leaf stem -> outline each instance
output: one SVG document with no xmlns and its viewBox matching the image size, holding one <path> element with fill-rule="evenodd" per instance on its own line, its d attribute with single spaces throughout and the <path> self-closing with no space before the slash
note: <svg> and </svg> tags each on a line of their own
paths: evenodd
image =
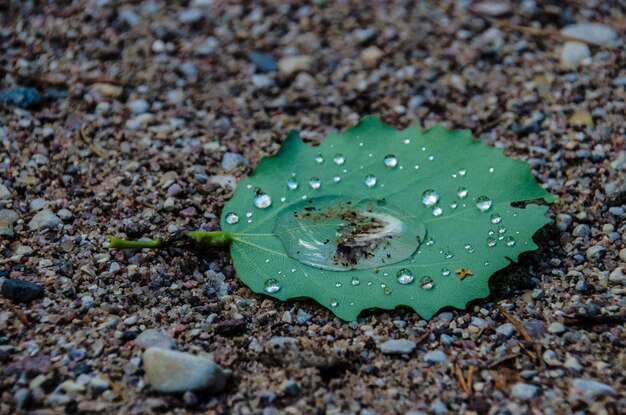
<svg viewBox="0 0 626 415">
<path fill-rule="evenodd" d="M 121 239 L 117 237 L 113 236 L 109 236 L 109 248 L 114 249 L 132 249 L 155 248 L 160 248 L 163 244 L 163 240 L 159 239 L 144 241 L 134 241 Z"/>
<path fill-rule="evenodd" d="M 136 241 L 126 240 L 113 236 L 109 236 L 109 248 L 116 249 L 154 249 L 173 246 L 190 249 L 204 250 L 224 248 L 229 246 L 232 241 L 234 236 L 232 233 L 223 231 L 186 231 L 181 236 L 168 240 L 158 239 L 143 241 Z"/>
</svg>

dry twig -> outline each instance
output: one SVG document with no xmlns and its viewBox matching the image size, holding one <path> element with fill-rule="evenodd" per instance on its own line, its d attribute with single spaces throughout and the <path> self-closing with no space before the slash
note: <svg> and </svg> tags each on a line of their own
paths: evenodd
<svg viewBox="0 0 626 415">
<path fill-rule="evenodd" d="M 31 325 L 24 313 L 18 308 L 8 299 L 4 299 L 4 302 L 7 307 L 16 317 L 22 324 L 28 328 L 30 328 Z"/>
</svg>

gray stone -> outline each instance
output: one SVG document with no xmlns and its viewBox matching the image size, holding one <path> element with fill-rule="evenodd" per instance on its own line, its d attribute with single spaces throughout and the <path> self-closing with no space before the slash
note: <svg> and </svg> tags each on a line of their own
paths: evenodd
<svg viewBox="0 0 626 415">
<path fill-rule="evenodd" d="M 308 313 L 301 309 L 299 309 L 296 314 L 296 319 L 298 323 L 302 325 L 307 323 L 312 317 L 312 314 Z"/>
<path fill-rule="evenodd" d="M 578 224 L 574 229 L 572 234 L 576 237 L 584 237 L 589 235 L 590 231 L 590 229 L 588 225 L 584 224 Z"/>
<path fill-rule="evenodd" d="M 626 248 L 620 249 L 619 256 L 621 260 L 626 262 Z"/>
<path fill-rule="evenodd" d="M 554 322 L 553 324 L 552 322 L 548 328 L 548 332 L 554 334 L 559 334 L 565 332 L 566 328 L 562 323 L 558 322 Z"/>
<path fill-rule="evenodd" d="M 529 400 L 539 394 L 540 388 L 534 385 L 518 382 L 512 387 L 511 392 L 513 396 L 519 399 L 524 401 Z"/>
<path fill-rule="evenodd" d="M 136 99 L 128 102 L 127 105 L 128 108 L 131 113 L 137 115 L 142 114 L 148 112 L 150 108 L 150 104 L 144 99 Z"/>
<path fill-rule="evenodd" d="M 385 354 L 409 354 L 416 350 L 416 342 L 406 339 L 391 339 L 379 345 L 379 349 Z"/>
<path fill-rule="evenodd" d="M 543 336 L 546 332 L 546 326 L 542 321 L 534 319 L 530 319 L 523 322 L 523 324 L 526 329 L 528 333 L 531 337 L 536 338 Z"/>
<path fill-rule="evenodd" d="M 565 361 L 563 365 L 566 368 L 578 371 L 581 371 L 583 368 L 577 358 L 573 356 L 568 353 Z"/>
<path fill-rule="evenodd" d="M 618 36 L 616 31 L 611 27 L 603 24 L 595 23 L 581 23 L 579 24 L 575 24 L 569 25 L 560 30 L 562 34 L 584 40 L 588 42 L 603 46 L 614 45 L 618 42 Z"/>
<path fill-rule="evenodd" d="M 567 41 L 564 45 L 561 51 L 560 60 L 561 65 L 563 68 L 572 69 L 577 67 L 586 59 L 591 58 L 591 52 L 589 46 L 583 43 L 579 42 L 571 41 Z"/>
<path fill-rule="evenodd" d="M 184 62 L 178 68 L 180 72 L 184 75 L 188 77 L 196 77 L 198 74 L 198 69 L 196 65 L 194 63 L 190 62 Z"/>
<path fill-rule="evenodd" d="M 14 397 L 15 404 L 18 409 L 22 409 L 27 406 L 30 400 L 31 396 L 30 392 L 28 388 L 20 388 L 15 392 Z"/>
<path fill-rule="evenodd" d="M 285 381 L 279 386 L 280 390 L 285 394 L 291 396 L 296 396 L 299 394 L 300 390 L 298 383 L 295 379 L 292 378 Z"/>
<path fill-rule="evenodd" d="M 443 363 L 447 360 L 447 356 L 444 352 L 439 350 L 434 350 L 436 351 L 431 351 L 425 354 L 424 357 L 424 361 L 431 363 Z"/>
<path fill-rule="evenodd" d="M 231 171 L 238 167 L 242 165 L 245 166 L 249 166 L 249 160 L 240 154 L 228 152 L 224 154 L 221 163 L 221 165 L 224 170 Z"/>
<path fill-rule="evenodd" d="M 169 336 L 161 330 L 153 329 L 147 329 L 140 334 L 134 341 L 136 345 L 143 349 L 147 349 L 151 347 L 157 347 L 167 349 L 177 349 L 176 341 Z"/>
<path fill-rule="evenodd" d="M 447 414 L 448 413 L 448 409 L 444 402 L 443 402 L 439 399 L 437 399 L 431 403 L 430 408 L 433 413 L 437 415 Z"/>
<path fill-rule="evenodd" d="M 91 378 L 91 379 L 89 383 L 91 391 L 94 396 L 97 396 L 101 394 L 105 391 L 110 388 L 109 382 L 104 379 L 98 376 Z"/>
<path fill-rule="evenodd" d="M 203 19 L 204 13 L 201 9 L 193 8 L 184 10 L 179 13 L 178 18 L 181 23 L 195 23 Z"/>
<path fill-rule="evenodd" d="M 313 60 L 311 56 L 305 55 L 300 55 L 296 56 L 291 56 L 285 57 L 279 60 L 278 64 L 279 72 L 285 76 L 289 76 L 295 74 L 299 72 L 305 72 L 310 70 L 312 66 Z"/>
<path fill-rule="evenodd" d="M 595 246 L 588 248 L 586 252 L 586 256 L 590 261 L 594 261 L 596 262 L 601 261 L 604 257 L 606 253 L 606 249 L 604 246 L 600 245 L 595 245 Z"/>
<path fill-rule="evenodd" d="M 531 294 L 531 298 L 537 300 L 544 298 L 545 293 L 543 292 L 545 291 L 539 288 L 534 288 Z"/>
<path fill-rule="evenodd" d="M 205 56 L 210 55 L 215 52 L 215 51 L 219 45 L 219 42 L 217 38 L 211 36 L 206 38 L 203 42 L 196 46 L 193 51 L 196 56 Z"/>
<path fill-rule="evenodd" d="M 471 6 L 471 10 L 476 13 L 482 14 L 494 17 L 502 16 L 506 15 L 511 12 L 511 5 L 502 2 L 492 1 L 483 1 L 485 2 L 480 2 Z"/>
<path fill-rule="evenodd" d="M 27 303 L 43 296 L 44 292 L 44 287 L 41 285 L 33 283 L 27 281 L 23 281 L 11 278 L 0 277 L 0 293 L 6 298 L 16 302 Z"/>
<path fill-rule="evenodd" d="M 42 209 L 46 206 L 46 203 L 45 199 L 41 198 L 35 198 L 30 202 L 29 206 L 31 211 L 38 211 Z"/>
<path fill-rule="evenodd" d="M 609 274 L 609 281 L 611 281 L 617 283 L 622 284 L 626 283 L 626 267 L 618 267 Z"/>
<path fill-rule="evenodd" d="M 60 209 L 57 213 L 57 216 L 61 219 L 65 221 L 70 219 L 73 217 L 73 213 L 67 209 L 63 208 L 64 209 Z"/>
<path fill-rule="evenodd" d="M 506 337 L 511 337 L 513 334 L 515 329 L 512 323 L 506 323 L 496 328 L 496 333 L 500 334 Z"/>
<path fill-rule="evenodd" d="M 206 390 L 212 392 L 219 392 L 224 389 L 229 373 L 215 363 L 210 355 L 202 356 L 150 346 L 143 354 L 143 364 L 146 382 L 157 391 L 168 393 L 178 393 L 195 390 Z"/>
<path fill-rule="evenodd" d="M 565 231 L 568 229 L 572 222 L 572 218 L 570 215 L 566 214 L 558 214 L 556 218 L 556 224 L 557 228 L 561 231 Z"/>
<path fill-rule="evenodd" d="M 0 200 L 5 200 L 11 198 L 11 193 L 7 187 L 2 184 L 0 184 Z"/>
<path fill-rule="evenodd" d="M 4 223 L 11 225 L 15 223 L 19 218 L 19 217 L 18 213 L 13 210 L 7 209 L 1 209 L 0 212 L 0 225 Z"/>
<path fill-rule="evenodd" d="M 440 319 L 443 321 L 449 322 L 453 320 L 454 316 L 452 312 L 443 312 L 438 315 L 439 319 Z"/>
<path fill-rule="evenodd" d="M 579 378 L 572 381 L 569 391 L 569 399 L 575 401 L 581 400 L 589 403 L 594 401 L 601 396 L 617 396 L 617 391 L 609 385 L 593 380 Z"/>
<path fill-rule="evenodd" d="M 576 290 L 580 292 L 588 291 L 587 290 L 588 288 L 586 282 L 583 280 L 581 280 L 577 282 L 576 286 Z"/>
<path fill-rule="evenodd" d="M 46 209 L 39 212 L 34 216 L 28 224 L 28 227 L 32 230 L 53 229 L 63 224 L 63 221 L 50 210 Z"/>
</svg>

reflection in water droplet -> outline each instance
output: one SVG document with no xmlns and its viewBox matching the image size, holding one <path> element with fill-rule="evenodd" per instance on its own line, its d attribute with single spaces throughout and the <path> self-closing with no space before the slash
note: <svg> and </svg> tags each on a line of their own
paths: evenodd
<svg viewBox="0 0 626 415">
<path fill-rule="evenodd" d="M 433 288 L 434 283 L 432 279 L 428 276 L 423 276 L 420 280 L 420 286 L 422 289 L 429 290 Z"/>
<path fill-rule="evenodd" d="M 277 292 L 281 290 L 281 286 L 277 280 L 273 278 L 272 278 L 265 281 L 264 291 L 267 293 L 272 294 Z"/>
<path fill-rule="evenodd" d="M 498 226 L 498 230 L 497 228 L 499 234 L 503 234 L 506 233 L 507 228 L 502 225 Z"/>
<path fill-rule="evenodd" d="M 389 154 L 386 157 L 385 155 L 384 162 L 385 166 L 391 168 L 395 167 L 398 163 L 398 161 L 395 155 Z"/>
<path fill-rule="evenodd" d="M 516 242 L 514 237 L 512 236 L 508 236 L 505 241 L 505 244 L 510 247 L 514 246 Z"/>
<path fill-rule="evenodd" d="M 336 154 L 334 158 L 333 159 L 334 163 L 338 165 L 343 165 L 345 162 L 345 156 L 341 154 Z"/>
<path fill-rule="evenodd" d="M 321 182 L 319 178 L 315 177 L 313 178 L 311 178 L 309 182 L 309 185 L 312 189 L 316 189 L 320 188 L 321 184 Z"/>
<path fill-rule="evenodd" d="M 492 247 L 494 247 L 497 243 L 496 239 L 492 237 L 488 237 L 486 240 L 486 242 L 487 246 Z"/>
<path fill-rule="evenodd" d="M 501 222 L 502 218 L 499 214 L 495 213 L 492 216 L 491 214 L 490 220 L 492 224 L 497 224 Z"/>
<path fill-rule="evenodd" d="M 324 159 L 321 153 L 318 153 L 315 157 L 315 162 L 319 164 L 323 163 L 324 161 Z"/>
<path fill-rule="evenodd" d="M 341 288 L 342 286 L 343 285 L 339 282 L 336 282 L 335 285 L 336 288 Z"/>
<path fill-rule="evenodd" d="M 439 194 L 433 190 L 431 189 L 427 189 L 429 190 L 424 191 L 422 195 L 422 202 L 425 206 L 429 207 L 435 205 L 439 200 Z"/>
<path fill-rule="evenodd" d="M 468 194 L 468 189 L 464 187 L 460 187 L 457 191 L 457 196 L 462 199 L 466 197 Z"/>
<path fill-rule="evenodd" d="M 428 238 L 426 242 L 427 247 L 428 246 L 430 246 L 434 245 L 435 241 L 433 238 Z"/>
<path fill-rule="evenodd" d="M 473 253 L 475 251 L 474 248 L 470 245 L 472 244 L 466 243 L 464 246 L 464 247 L 467 251 L 469 253 Z"/>
<path fill-rule="evenodd" d="M 338 306 L 338 301 L 334 299 L 331 299 L 330 301 L 330 305 L 333 309 L 334 308 Z"/>
<path fill-rule="evenodd" d="M 376 185 L 377 181 L 377 179 L 376 177 L 372 175 L 369 175 L 365 178 L 364 182 L 366 186 L 370 188 Z"/>
<path fill-rule="evenodd" d="M 225 218 L 226 223 L 231 224 L 235 224 L 239 221 L 239 217 L 235 213 L 231 212 L 227 214 Z"/>
<path fill-rule="evenodd" d="M 352 286 L 356 286 L 360 285 L 360 281 L 357 277 L 353 277 L 351 280 L 351 284 Z"/>
<path fill-rule="evenodd" d="M 283 202 L 287 201 L 286 200 L 286 197 L 282 196 L 284 197 L 281 197 L 280 201 Z"/>
<path fill-rule="evenodd" d="M 494 171 L 494 169 L 495 168 L 491 167 L 488 169 L 489 173 L 493 173 Z"/>
<path fill-rule="evenodd" d="M 411 283 L 414 279 L 414 277 L 411 271 L 407 269 L 402 269 L 398 271 L 397 276 L 397 281 L 401 284 L 406 285 Z"/>
<path fill-rule="evenodd" d="M 433 156 L 435 155 L 429 155 L 428 158 L 429 161 L 433 161 L 435 157 Z"/>
<path fill-rule="evenodd" d="M 287 181 L 287 187 L 291 190 L 295 190 L 298 188 L 298 184 L 294 178 L 289 178 Z"/>
<path fill-rule="evenodd" d="M 484 212 L 490 209 L 492 205 L 492 201 L 486 196 L 481 196 L 477 199 L 476 204 L 477 208 L 482 212 Z"/>
<path fill-rule="evenodd" d="M 449 276 L 451 272 L 449 269 L 444 267 L 444 268 L 441 269 L 441 275 L 444 276 Z"/>
<path fill-rule="evenodd" d="M 456 209 L 458 205 L 456 202 L 452 202 L 450 205 L 450 206 L 452 209 Z"/>
<path fill-rule="evenodd" d="M 462 177 L 466 175 L 467 170 L 464 168 L 462 168 L 458 170 L 458 175 Z"/>
<path fill-rule="evenodd" d="M 443 213 L 443 212 L 442 208 L 437 206 L 437 207 L 434 208 L 432 212 L 433 216 L 437 217 L 442 215 Z"/>
<path fill-rule="evenodd" d="M 334 182 L 336 183 L 341 181 L 341 177 L 339 176 L 334 176 L 333 179 Z"/>
<path fill-rule="evenodd" d="M 253 202 L 256 207 L 262 209 L 264 209 L 270 207 L 272 203 L 271 197 L 267 194 L 262 193 L 258 193 L 254 198 Z"/>
</svg>

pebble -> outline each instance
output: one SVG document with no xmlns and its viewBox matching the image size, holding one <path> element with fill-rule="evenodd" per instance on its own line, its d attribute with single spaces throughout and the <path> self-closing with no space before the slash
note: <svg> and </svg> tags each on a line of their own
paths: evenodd
<svg viewBox="0 0 626 415">
<path fill-rule="evenodd" d="M 285 57 L 280 59 L 278 63 L 278 68 L 281 75 L 286 76 L 290 76 L 295 74 L 299 72 L 305 72 L 310 70 L 312 66 L 313 60 L 311 56 L 307 55 L 298 55 L 296 56 L 291 56 Z"/>
<path fill-rule="evenodd" d="M 312 317 L 312 314 L 308 313 L 301 309 L 299 309 L 296 314 L 296 319 L 299 324 L 303 325 L 307 323 Z"/>
<path fill-rule="evenodd" d="M 476 13 L 496 17 L 502 16 L 507 14 L 511 12 L 511 6 L 505 3 L 501 2 L 490 1 L 486 1 L 475 4 L 471 6 L 471 10 Z"/>
<path fill-rule="evenodd" d="M 578 378 L 572 381 L 569 391 L 569 398 L 574 401 L 582 400 L 589 403 L 594 402 L 601 396 L 616 396 L 617 392 L 613 387 L 594 380 Z"/>
<path fill-rule="evenodd" d="M 89 383 L 90 388 L 93 395 L 98 396 L 100 395 L 110 387 L 109 382 L 104 379 L 98 376 L 92 377 Z"/>
<path fill-rule="evenodd" d="M 178 16 L 178 20 L 182 23 L 186 24 L 187 23 L 194 23 L 198 22 L 204 18 L 204 12 L 200 9 L 194 8 L 190 8 L 192 9 L 187 9 L 180 12 Z"/>
<path fill-rule="evenodd" d="M 219 40 L 211 36 L 206 38 L 203 42 L 196 46 L 193 51 L 196 56 L 207 56 L 213 54 L 219 45 Z"/>
<path fill-rule="evenodd" d="M 150 108 L 150 105 L 146 100 L 142 99 L 135 99 L 135 100 L 128 101 L 127 106 L 130 112 L 135 115 L 139 115 L 148 112 Z"/>
<path fill-rule="evenodd" d="M 542 321 L 534 319 L 530 319 L 523 322 L 523 324 L 527 331 L 530 336 L 534 338 L 538 338 L 542 336 L 546 333 L 546 326 Z"/>
<path fill-rule="evenodd" d="M 381 352 L 385 354 L 409 354 L 416 350 L 416 342 L 406 339 L 391 339 L 379 345 Z"/>
<path fill-rule="evenodd" d="M 513 396 L 519 399 L 524 401 L 529 400 L 539 394 L 540 388 L 534 385 L 519 382 L 512 386 L 511 392 Z"/>
<path fill-rule="evenodd" d="M 574 237 L 583 237 L 588 236 L 590 232 L 590 228 L 588 225 L 584 224 L 578 224 L 574 229 L 572 233 Z"/>
<path fill-rule="evenodd" d="M 434 350 L 436 351 L 431 351 L 425 354 L 424 357 L 424 361 L 431 363 L 443 363 L 447 360 L 447 356 L 444 352 L 439 350 Z"/>
<path fill-rule="evenodd" d="M 194 63 L 190 62 L 185 62 L 180 65 L 178 69 L 181 73 L 187 77 L 196 77 L 198 74 L 198 69 L 196 65 Z"/>
<path fill-rule="evenodd" d="M 576 286 L 576 290 L 580 292 L 588 291 L 587 290 L 588 288 L 586 282 L 583 280 L 581 280 L 577 282 Z"/>
<path fill-rule="evenodd" d="M 221 163 L 221 167 L 227 171 L 231 171 L 235 169 L 240 166 L 249 166 L 249 160 L 240 154 L 228 152 L 224 154 Z"/>
<path fill-rule="evenodd" d="M 276 61 L 273 56 L 267 53 L 259 52 L 250 52 L 248 55 L 249 60 L 257 67 L 258 71 L 264 73 L 275 72 L 278 68 Z"/>
<path fill-rule="evenodd" d="M 28 227 L 32 230 L 53 229 L 63 224 L 63 221 L 50 210 L 46 209 L 39 212 L 34 216 L 28 224 Z"/>
<path fill-rule="evenodd" d="M 621 260 L 626 262 L 626 248 L 620 249 L 619 256 Z"/>
<path fill-rule="evenodd" d="M 1 184 L 0 185 L 0 200 L 6 200 L 11 198 L 12 197 L 11 193 L 7 187 L 5 185 Z"/>
<path fill-rule="evenodd" d="M 176 341 L 164 332 L 160 330 L 156 329 L 147 329 L 137 336 L 134 341 L 135 345 L 136 345 L 143 349 L 147 349 L 151 347 L 154 347 L 166 349 L 176 349 L 177 347 Z"/>
<path fill-rule="evenodd" d="M 573 220 L 571 216 L 567 214 L 558 214 L 556 218 L 556 225 L 559 230 L 563 232 L 567 230 L 572 223 L 572 219 Z"/>
<path fill-rule="evenodd" d="M 143 366 L 145 373 L 145 381 L 158 392 L 171 393 L 180 393 L 195 390 L 205 390 L 216 393 L 224 389 L 229 373 L 215 363 L 210 355 L 200 356 L 182 352 L 170 350 L 159 347 L 150 347 L 143 353 Z"/>
<path fill-rule="evenodd" d="M 14 400 L 17 407 L 17 408 L 21 409 L 25 408 L 28 404 L 31 398 L 31 394 L 28 388 L 20 388 L 15 392 L 14 396 Z"/>
<path fill-rule="evenodd" d="M 599 262 L 603 259 L 606 253 L 606 249 L 604 246 L 600 245 L 596 245 L 587 249 L 586 253 L 586 257 L 591 261 Z"/>
<path fill-rule="evenodd" d="M 532 290 L 531 297 L 532 299 L 536 300 L 544 298 L 544 290 L 540 289 L 541 288 L 537 288 Z"/>
<path fill-rule="evenodd" d="M 581 371 L 583 368 L 578 359 L 568 353 L 568 354 L 565 361 L 563 365 L 566 368 L 578 371 Z"/>
<path fill-rule="evenodd" d="M 579 42 L 571 41 L 567 41 L 564 45 L 561 51 L 560 60 L 561 66 L 566 69 L 573 69 L 584 63 L 582 62 L 591 57 L 591 52 L 590 48 L 586 44 Z"/>
<path fill-rule="evenodd" d="M 548 328 L 548 332 L 554 334 L 559 334 L 565 332 L 566 328 L 562 323 L 558 322 L 554 322 L 553 324 L 552 322 Z"/>
<path fill-rule="evenodd" d="M 10 278 L 0 277 L 0 293 L 5 297 L 13 301 L 23 303 L 27 303 L 43 296 L 44 294 L 44 288 L 42 285 Z"/>
<path fill-rule="evenodd" d="M 598 45 L 608 46 L 616 44 L 618 40 L 617 32 L 611 27 L 603 24 L 593 23 L 582 23 L 578 24 L 569 25 L 561 29 L 561 33 L 567 36 L 575 37 Z"/>
<path fill-rule="evenodd" d="M 443 321 L 449 322 L 453 320 L 454 316 L 452 312 L 441 312 L 438 317 Z"/>
<path fill-rule="evenodd" d="M 42 101 L 42 95 L 37 89 L 30 87 L 19 86 L 15 87 L 9 88 L 0 91 L 0 102 L 4 103 L 4 104 L 16 106 L 22 108 L 30 108 L 38 106 Z"/>
<path fill-rule="evenodd" d="M 283 382 L 282 382 L 279 388 L 282 392 L 283 394 L 294 397 L 298 395 L 300 391 L 300 389 L 298 383 L 295 379 L 289 379 Z"/>
<path fill-rule="evenodd" d="M 511 337 L 513 334 L 515 330 L 514 325 L 510 323 L 506 323 L 496 328 L 496 333 L 500 334 L 506 337 Z"/>
<path fill-rule="evenodd" d="M 626 282 L 626 267 L 618 267 L 609 274 L 609 281 L 610 281 L 621 284 L 625 284 Z"/>
<path fill-rule="evenodd" d="M 367 65 L 373 65 L 377 63 L 382 58 L 384 54 L 382 50 L 376 46 L 370 46 L 362 51 L 360 55 L 361 60 Z"/>
<path fill-rule="evenodd" d="M 69 210 L 64 208 L 57 211 L 57 216 L 64 221 L 72 219 L 73 215 L 73 213 Z"/>
</svg>

